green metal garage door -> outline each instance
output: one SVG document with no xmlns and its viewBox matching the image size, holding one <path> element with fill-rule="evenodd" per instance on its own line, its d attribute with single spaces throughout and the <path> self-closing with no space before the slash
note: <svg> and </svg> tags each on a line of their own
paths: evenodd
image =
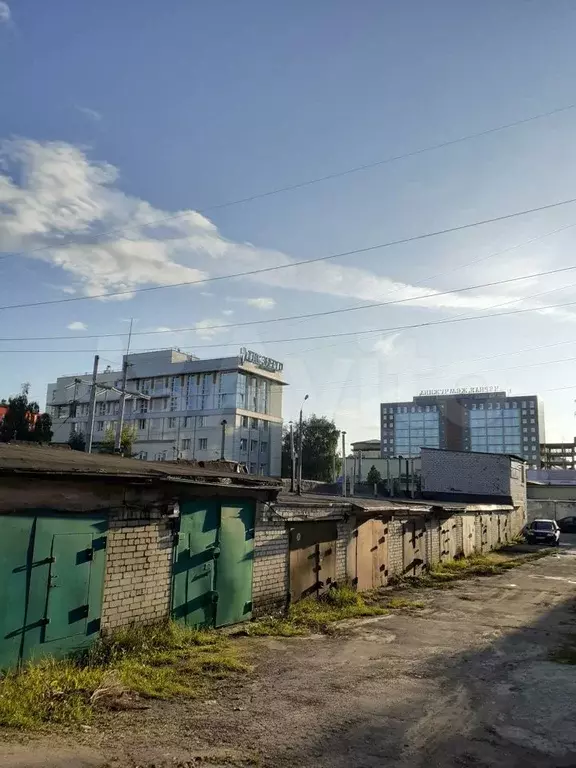
<svg viewBox="0 0 576 768">
<path fill-rule="evenodd" d="M 172 599 L 172 612 L 174 617 L 190 626 L 222 626 L 236 623 L 250 618 L 252 609 L 252 581 L 254 546 L 254 520 L 255 506 L 253 501 L 236 501 L 221 503 L 216 500 L 186 502 L 181 505 L 180 530 L 175 554 Z"/>
<path fill-rule="evenodd" d="M 90 515 L 72 516 L 40 511 L 35 514 L 21 515 L 4 515 L 0 518 L 3 534 L 0 540 L 0 668 L 13 666 L 22 660 L 43 655 L 61 656 L 89 645 L 99 634 L 104 574 L 107 521 L 104 517 Z"/>
</svg>

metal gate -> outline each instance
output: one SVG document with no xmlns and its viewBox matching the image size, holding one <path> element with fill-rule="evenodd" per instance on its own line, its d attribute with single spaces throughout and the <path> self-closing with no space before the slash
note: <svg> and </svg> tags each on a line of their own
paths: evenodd
<svg viewBox="0 0 576 768">
<path fill-rule="evenodd" d="M 320 595 L 336 583 L 336 552 L 337 530 L 336 522 L 330 521 L 296 523 L 291 526 L 289 532 L 290 560 L 290 593 L 292 601 L 296 601 L 313 594 Z"/>
<path fill-rule="evenodd" d="M 423 572 L 426 559 L 425 523 L 422 518 L 407 520 L 403 525 L 403 574 L 411 576 L 419 575 Z"/>
<path fill-rule="evenodd" d="M 348 576 L 353 579 L 358 591 L 365 591 L 387 585 L 388 578 L 388 524 L 378 518 L 366 521 L 359 525 L 349 543 L 347 559 Z"/>
<path fill-rule="evenodd" d="M 0 667 L 9 667 L 29 658 L 45 655 L 58 657 L 87 646 L 97 637 L 99 633 L 105 565 L 105 556 L 107 523 L 105 518 L 90 515 L 72 516 L 46 512 L 39 514 L 1 516 L 0 521 L 3 532 L 0 542 Z"/>
<path fill-rule="evenodd" d="M 251 618 L 252 606 L 252 582 L 254 547 L 254 502 L 249 501 L 225 502 L 210 499 L 203 501 L 184 502 L 181 506 L 180 528 L 176 544 L 173 572 L 172 601 L 172 616 L 190 626 L 197 627 L 223 626 Z"/>
</svg>

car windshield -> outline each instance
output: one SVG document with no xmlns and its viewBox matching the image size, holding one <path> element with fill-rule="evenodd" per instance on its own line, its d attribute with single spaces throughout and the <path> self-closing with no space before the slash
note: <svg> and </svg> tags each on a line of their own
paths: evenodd
<svg viewBox="0 0 576 768">
<path fill-rule="evenodd" d="M 554 530 L 554 524 L 550 521 L 535 521 L 532 526 L 533 530 L 540 531 L 550 531 Z"/>
</svg>

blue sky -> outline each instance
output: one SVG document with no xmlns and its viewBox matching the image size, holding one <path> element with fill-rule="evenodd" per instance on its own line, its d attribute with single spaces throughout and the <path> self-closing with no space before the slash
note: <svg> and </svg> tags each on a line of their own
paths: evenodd
<svg viewBox="0 0 576 768">
<path fill-rule="evenodd" d="M 223 208 L 220 204 L 475 133 L 576 103 L 574 42 L 576 7 L 571 0 L 449 1 L 271 2 L 98 2 L 6 0 L 0 12 L 0 305 L 91 295 L 229 274 L 345 251 L 576 197 L 574 178 L 576 109 L 306 188 Z M 3 337 L 73 335 L 73 339 L 0 343 L 0 397 L 16 392 L 28 380 L 34 396 L 43 401 L 46 384 L 60 374 L 90 370 L 94 350 L 113 365 L 119 361 L 130 316 L 139 332 L 185 327 L 196 331 L 135 336 L 135 349 L 179 345 L 204 357 L 234 352 L 245 344 L 284 362 L 287 381 L 285 417 L 294 417 L 306 392 L 308 410 L 328 415 L 354 439 L 378 437 L 379 401 L 410 398 L 424 388 L 496 385 L 517 394 L 538 392 L 545 401 L 548 439 L 571 439 L 574 434 L 574 409 L 576 360 L 576 306 L 547 310 L 546 305 L 576 301 L 576 272 L 424 299 L 414 296 L 575 265 L 576 204 L 437 238 L 257 276 L 138 294 L 119 300 L 89 300 L 44 307 L 0 311 Z M 494 307 L 540 311 L 395 332 L 275 344 L 277 339 L 393 327 L 466 316 L 482 318 Z M 232 328 L 217 326 L 334 309 L 401 298 L 411 299 L 403 304 L 311 319 Z M 118 334 L 107 338 L 81 340 L 85 334 Z"/>
</svg>

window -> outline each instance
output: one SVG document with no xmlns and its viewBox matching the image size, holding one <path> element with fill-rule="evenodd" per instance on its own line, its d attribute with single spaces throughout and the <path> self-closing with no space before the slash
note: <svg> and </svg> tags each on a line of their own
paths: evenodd
<svg viewBox="0 0 576 768">
<path fill-rule="evenodd" d="M 247 438 L 241 438 L 240 441 L 240 451 L 242 452 L 246 452 L 247 450 Z"/>
<path fill-rule="evenodd" d="M 170 400 L 170 411 L 176 411 L 178 408 L 178 398 L 176 397 L 171 397 Z"/>
<path fill-rule="evenodd" d="M 262 428 L 264 432 L 268 431 L 269 426 L 269 422 L 264 420 L 263 422 L 262 420 Z"/>
<path fill-rule="evenodd" d="M 252 418 L 251 421 L 251 428 L 254 429 L 258 429 L 258 418 Z"/>
<path fill-rule="evenodd" d="M 189 438 L 183 438 L 181 444 L 182 450 L 189 450 L 191 446 L 191 439 Z"/>
<path fill-rule="evenodd" d="M 208 439 L 206 438 L 199 438 L 198 440 L 198 444 L 199 450 L 207 450 L 208 444 Z"/>
<path fill-rule="evenodd" d="M 103 431 L 104 429 L 104 421 L 97 421 L 96 424 L 96 431 Z"/>
<path fill-rule="evenodd" d="M 177 425 L 177 420 L 175 417 L 171 417 L 167 419 L 167 428 L 170 429 L 175 429 Z"/>
<path fill-rule="evenodd" d="M 258 441 L 256 440 L 251 440 L 250 443 L 250 448 L 251 452 L 256 452 L 258 447 Z"/>
<path fill-rule="evenodd" d="M 257 466 L 256 463 L 250 463 L 250 474 L 256 474 L 256 470 Z"/>
<path fill-rule="evenodd" d="M 268 443 L 266 442 L 261 442 L 260 447 L 260 452 L 263 453 L 267 452 L 268 448 Z"/>
<path fill-rule="evenodd" d="M 143 451 L 142 451 L 138 454 L 138 458 L 141 460 L 147 460 L 148 456 L 147 452 Z"/>
<path fill-rule="evenodd" d="M 244 415 L 243 417 L 242 415 L 242 419 L 241 423 L 242 427 L 246 427 L 246 429 L 249 425 L 249 417 Z"/>
<path fill-rule="evenodd" d="M 535 424 L 535 418 L 531 418 L 530 421 L 531 424 Z"/>
<path fill-rule="evenodd" d="M 382 442 L 385 444 L 389 443 L 388 442 L 388 438 L 383 438 Z"/>
<path fill-rule="evenodd" d="M 261 464 L 259 474 L 261 475 L 265 475 L 266 473 L 266 464 Z"/>
<path fill-rule="evenodd" d="M 139 419 L 138 422 L 138 429 L 141 430 L 145 430 L 146 428 L 146 423 L 147 423 L 146 419 Z"/>
<path fill-rule="evenodd" d="M 204 416 L 198 416 L 197 419 L 197 427 L 202 428 L 202 427 L 206 427 L 206 417 Z"/>
<path fill-rule="evenodd" d="M 184 417 L 183 420 L 183 428 L 185 429 L 190 427 L 191 422 L 191 418 L 189 417 Z"/>
</svg>

